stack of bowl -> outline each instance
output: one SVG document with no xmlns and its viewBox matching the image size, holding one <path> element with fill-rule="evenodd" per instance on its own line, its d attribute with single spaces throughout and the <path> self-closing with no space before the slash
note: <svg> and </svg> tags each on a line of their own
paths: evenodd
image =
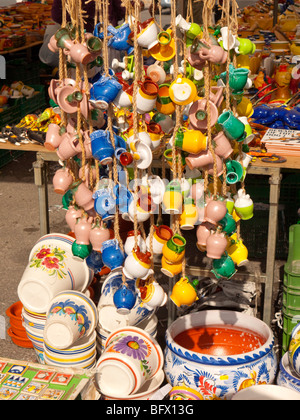
<svg viewBox="0 0 300 420">
<path fill-rule="evenodd" d="M 33 346 L 26 333 L 26 330 L 23 325 L 22 316 L 22 311 L 23 307 L 22 302 L 18 301 L 13 304 L 6 310 L 6 314 L 9 318 L 10 322 L 10 325 L 7 331 L 8 334 L 11 338 L 14 343 L 15 344 L 21 347 L 32 348 Z"/>
<path fill-rule="evenodd" d="M 44 342 L 44 356 L 45 364 L 55 366 L 69 368 L 67 367 L 82 369 L 87 369 L 91 368 L 95 365 L 96 357 L 96 331 L 91 336 L 78 341 L 76 345 L 70 347 L 63 350 L 51 347 L 47 342 Z"/>
<path fill-rule="evenodd" d="M 43 333 L 45 325 L 46 319 L 46 313 L 36 313 L 31 311 L 27 308 L 23 307 L 22 312 L 23 324 L 26 331 L 27 336 L 31 341 L 37 357 L 38 363 L 44 364 L 43 345 L 44 340 L 43 337 Z"/>
<path fill-rule="evenodd" d="M 147 400 L 158 390 L 164 380 L 163 363 L 164 365 L 163 353 L 159 345 L 155 339 L 143 330 L 139 328 L 130 326 L 121 328 L 112 333 L 107 339 L 105 344 L 105 348 L 96 365 L 95 384 L 103 399 L 110 400 Z"/>
<path fill-rule="evenodd" d="M 158 319 L 156 315 L 152 315 L 151 317 L 143 321 L 137 325 L 137 327 L 143 330 L 154 338 L 156 338 L 157 334 L 157 331 Z M 100 355 L 103 352 L 105 348 L 105 344 L 109 336 L 113 331 L 108 331 L 103 328 L 102 327 L 100 323 L 98 323 L 98 325 L 96 329 L 97 337 L 97 350 Z"/>
<path fill-rule="evenodd" d="M 82 369 L 87 369 L 95 366 L 97 352 L 96 345 L 96 327 L 98 323 L 98 316 L 97 309 L 93 301 L 84 294 L 76 291 L 66 291 L 58 294 L 50 303 L 49 308 L 46 314 L 46 320 L 43 334 L 44 344 L 43 342 L 44 360 L 47 365 L 62 367 L 72 367 Z"/>
</svg>

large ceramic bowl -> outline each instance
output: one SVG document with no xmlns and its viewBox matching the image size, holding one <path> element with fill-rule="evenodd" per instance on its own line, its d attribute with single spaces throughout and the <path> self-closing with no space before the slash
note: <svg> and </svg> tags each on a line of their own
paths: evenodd
<svg viewBox="0 0 300 420">
<path fill-rule="evenodd" d="M 166 335 L 165 363 L 164 368 L 167 380 L 173 387 L 182 385 L 192 388 L 201 393 L 204 399 L 229 399 L 240 390 L 252 385 L 265 384 L 272 384 L 275 379 L 278 365 L 274 349 L 274 337 L 270 328 L 262 321 L 254 317 L 233 311 L 216 310 L 193 313 L 179 318 L 168 328 Z M 192 329 L 196 330 L 195 335 L 186 333 Z"/>
</svg>

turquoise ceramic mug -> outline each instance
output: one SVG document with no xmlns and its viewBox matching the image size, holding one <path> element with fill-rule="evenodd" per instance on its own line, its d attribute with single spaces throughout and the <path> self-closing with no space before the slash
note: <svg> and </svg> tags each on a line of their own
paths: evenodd
<svg viewBox="0 0 300 420">
<path fill-rule="evenodd" d="M 226 163 L 226 182 L 231 185 L 236 183 L 240 181 L 242 179 L 243 173 L 243 167 L 241 163 L 237 161 L 233 160 L 227 160 Z"/>
<path fill-rule="evenodd" d="M 245 130 L 245 126 L 239 119 L 235 117 L 232 111 L 225 111 L 219 116 L 218 121 L 218 123 L 222 128 L 227 138 L 230 140 L 239 142 L 244 140 L 247 134 L 246 134 Z"/>
<path fill-rule="evenodd" d="M 229 72 L 229 85 L 233 92 L 233 93 L 237 94 L 238 93 L 242 93 L 245 86 L 247 82 L 249 73 L 249 70 L 245 68 L 240 68 L 236 69 L 232 68 Z"/>
</svg>

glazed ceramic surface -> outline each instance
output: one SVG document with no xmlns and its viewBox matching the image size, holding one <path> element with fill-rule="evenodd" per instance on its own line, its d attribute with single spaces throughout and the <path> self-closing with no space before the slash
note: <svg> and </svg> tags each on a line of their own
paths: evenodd
<svg viewBox="0 0 300 420">
<path fill-rule="evenodd" d="M 122 273 L 119 271 L 109 275 L 104 282 L 101 290 L 101 294 L 98 305 L 99 321 L 102 327 L 108 331 L 113 331 L 118 328 L 128 325 L 135 326 L 149 318 L 153 315 L 154 311 L 153 309 L 150 310 L 141 304 L 142 302 L 141 298 L 138 295 L 134 306 L 128 315 L 123 315 L 118 313 L 116 308 L 113 303 L 113 296 L 115 292 L 122 284 Z M 135 280 L 126 280 L 134 286 L 135 284 Z"/>
<path fill-rule="evenodd" d="M 50 344 L 54 345 L 54 347 L 62 349 L 69 347 L 82 338 L 90 336 L 95 329 L 98 322 L 98 313 L 93 301 L 83 294 L 78 292 L 67 291 L 59 294 L 55 298 L 50 304 L 47 314 L 47 320 L 45 325 L 44 336 L 45 340 L 49 339 Z"/>
<path fill-rule="evenodd" d="M 45 313 L 51 300 L 59 293 L 65 290 L 73 290 L 84 291 L 89 285 L 93 278 L 93 271 L 89 269 L 85 262 L 73 258 L 72 249 L 74 238 L 66 235 L 53 233 L 42 237 L 35 245 L 30 253 L 28 265 L 24 272 L 18 287 L 18 291 L 19 297 L 25 308 L 28 308 L 31 312 Z"/>
<path fill-rule="evenodd" d="M 280 362 L 279 368 L 279 372 L 276 381 L 277 385 L 289 388 L 296 391 L 300 393 L 300 378 L 293 372 L 289 363 L 289 361 L 288 352 L 286 352 L 282 358 Z"/>
<path fill-rule="evenodd" d="M 165 364 L 164 368 L 168 382 L 173 386 L 185 385 L 192 388 L 201 393 L 204 399 L 231 399 L 234 394 L 242 389 L 255 384 L 270 384 L 274 382 L 277 369 L 277 361 L 274 348 L 274 336 L 269 327 L 261 320 L 244 314 L 232 311 L 213 310 L 194 313 L 178 318 L 169 328 L 166 333 Z M 177 344 L 174 339 L 181 333 L 191 328 L 196 328 L 201 326 L 211 327 L 220 326 L 227 326 L 231 328 L 245 330 L 263 338 L 263 343 L 257 349 L 244 353 L 227 355 L 222 354 L 222 346 L 218 355 L 195 352 Z M 214 354 L 214 343 L 215 333 L 206 336 L 207 345 Z M 242 345 L 242 331 L 240 345 Z"/>
<path fill-rule="evenodd" d="M 163 368 L 163 354 L 161 349 L 156 340 L 144 331 L 135 327 L 123 327 L 112 333 L 108 338 L 105 345 L 105 350 L 102 354 L 97 364 L 97 372 L 95 378 L 102 393 L 118 397 L 138 393 L 146 381 L 154 377 Z"/>
</svg>

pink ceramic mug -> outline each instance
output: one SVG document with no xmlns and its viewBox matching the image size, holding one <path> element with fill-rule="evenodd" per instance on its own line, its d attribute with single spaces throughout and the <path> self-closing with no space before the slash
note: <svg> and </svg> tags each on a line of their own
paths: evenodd
<svg viewBox="0 0 300 420">
<path fill-rule="evenodd" d="M 61 129 L 59 125 L 52 123 L 48 126 L 44 147 L 49 150 L 53 151 L 58 148 L 63 139 L 61 135 L 60 136 L 60 131 Z"/>
</svg>

